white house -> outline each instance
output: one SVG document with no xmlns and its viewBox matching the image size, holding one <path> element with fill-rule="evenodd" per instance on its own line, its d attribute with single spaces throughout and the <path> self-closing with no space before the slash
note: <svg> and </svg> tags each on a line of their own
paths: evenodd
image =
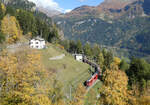
<svg viewBox="0 0 150 105">
<path fill-rule="evenodd" d="M 83 59 L 83 55 L 81 54 L 73 54 L 73 55 L 77 61 L 81 61 L 82 63 Z"/>
<path fill-rule="evenodd" d="M 46 47 L 45 40 L 44 39 L 40 37 L 36 37 L 36 38 L 31 39 L 29 43 L 30 47 L 30 48 L 41 49 L 42 49 Z"/>
</svg>

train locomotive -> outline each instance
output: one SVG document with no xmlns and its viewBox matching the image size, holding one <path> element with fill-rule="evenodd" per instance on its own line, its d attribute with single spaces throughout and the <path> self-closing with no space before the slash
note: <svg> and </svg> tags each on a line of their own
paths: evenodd
<svg viewBox="0 0 150 105">
<path fill-rule="evenodd" d="M 85 81 L 84 85 L 87 87 L 89 87 L 93 85 L 96 81 L 97 80 L 99 79 L 99 75 L 100 75 L 98 71 L 94 73 L 89 79 Z"/>
<path fill-rule="evenodd" d="M 84 85 L 87 87 L 89 87 L 93 85 L 96 81 L 96 80 L 100 79 L 101 71 L 100 67 L 98 67 L 100 66 L 95 63 L 90 61 L 86 58 L 85 59 L 84 57 L 83 62 L 88 64 L 94 68 L 95 70 L 95 71 L 89 79 L 84 82 Z"/>
</svg>

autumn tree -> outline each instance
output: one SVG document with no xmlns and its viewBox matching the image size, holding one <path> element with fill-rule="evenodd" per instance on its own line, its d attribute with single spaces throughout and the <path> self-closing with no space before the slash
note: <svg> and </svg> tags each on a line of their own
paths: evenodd
<svg viewBox="0 0 150 105">
<path fill-rule="evenodd" d="M 118 65 L 119 66 L 121 62 L 121 59 L 117 57 L 115 57 L 114 56 L 113 61 L 115 64 L 116 65 Z"/>
<path fill-rule="evenodd" d="M 82 84 L 80 84 L 77 88 L 73 96 L 73 98 L 71 102 L 70 101 L 69 105 L 84 105 L 84 103 L 85 95 L 86 91 Z"/>
<path fill-rule="evenodd" d="M 48 88 L 49 87 L 40 89 L 39 86 L 40 83 L 42 83 L 42 79 L 47 77 L 45 77 L 47 73 L 46 72 L 42 66 L 40 62 L 40 55 L 38 52 L 32 51 L 23 51 L 13 54 L 3 51 L 0 56 L 0 88 L 1 86 L 0 93 L 0 104 L 3 105 L 38 105 L 36 104 L 43 105 L 51 105 L 51 101 L 47 94 L 45 93 L 43 93 L 50 89 Z M 43 90 L 44 92 L 40 91 Z"/>
<path fill-rule="evenodd" d="M 14 43 L 18 41 L 22 35 L 22 30 L 21 32 L 20 26 L 18 22 L 14 16 L 6 15 L 1 22 L 1 28 L 2 34 L 3 32 L 6 36 L 6 40 L 9 44 Z"/>
<path fill-rule="evenodd" d="M 100 52 L 98 56 L 98 63 L 100 66 L 102 70 L 104 66 L 104 58 L 103 53 Z"/>
<path fill-rule="evenodd" d="M 4 15 L 5 15 L 6 9 L 5 5 L 2 3 L 0 3 L 0 20 L 3 19 Z"/>
<path fill-rule="evenodd" d="M 125 73 L 125 72 L 119 70 L 117 65 L 111 64 L 110 70 L 108 70 L 108 69 L 104 72 L 103 77 L 104 82 L 102 88 L 100 90 L 100 96 L 99 103 L 105 105 L 127 105 L 129 100 L 129 96 L 127 87 L 128 83 L 128 78 L 126 74 Z"/>
</svg>

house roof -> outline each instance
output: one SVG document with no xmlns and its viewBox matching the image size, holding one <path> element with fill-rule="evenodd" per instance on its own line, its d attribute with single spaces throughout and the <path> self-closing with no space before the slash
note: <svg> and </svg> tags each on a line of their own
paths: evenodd
<svg viewBox="0 0 150 105">
<path fill-rule="evenodd" d="M 38 36 L 32 39 L 35 39 L 33 40 L 45 41 L 42 37 Z"/>
<path fill-rule="evenodd" d="M 72 54 L 75 56 L 83 56 L 83 54 Z"/>
</svg>

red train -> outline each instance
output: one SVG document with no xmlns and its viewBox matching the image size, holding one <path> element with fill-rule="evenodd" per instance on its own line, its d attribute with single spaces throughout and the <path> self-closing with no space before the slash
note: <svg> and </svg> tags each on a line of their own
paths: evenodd
<svg viewBox="0 0 150 105">
<path fill-rule="evenodd" d="M 97 79 L 99 79 L 101 74 L 101 70 L 99 66 L 99 65 L 96 64 L 96 63 L 89 61 L 86 57 L 85 59 L 84 57 L 83 62 L 88 64 L 94 68 L 95 69 L 95 73 L 90 77 L 91 78 L 84 82 L 85 87 L 86 86 L 89 87 L 93 85 L 93 83 L 95 83 Z"/>
<path fill-rule="evenodd" d="M 85 86 L 89 87 L 93 85 L 93 83 L 97 82 L 95 81 L 98 80 L 100 74 L 98 73 L 100 72 L 95 72 L 91 77 L 91 78 L 86 81 L 85 82 Z"/>
</svg>

